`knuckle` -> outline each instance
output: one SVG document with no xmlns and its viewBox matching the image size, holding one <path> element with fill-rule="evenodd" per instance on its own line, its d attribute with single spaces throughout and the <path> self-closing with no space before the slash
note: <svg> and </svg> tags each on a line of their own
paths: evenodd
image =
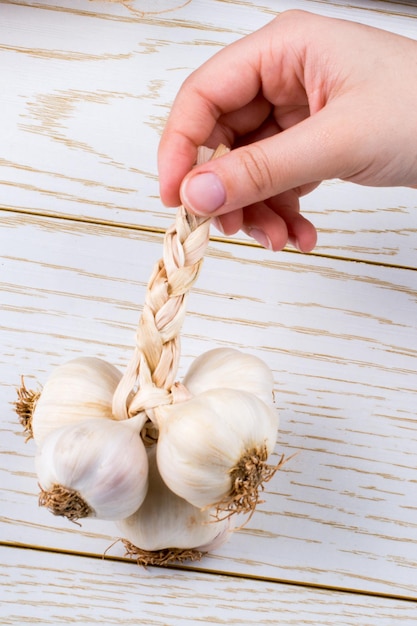
<svg viewBox="0 0 417 626">
<path fill-rule="evenodd" d="M 253 144 L 246 149 L 242 150 L 240 159 L 242 168 L 251 183 L 254 190 L 264 198 L 270 197 L 273 186 L 273 178 L 268 159 L 264 151 L 261 146 Z"/>
</svg>

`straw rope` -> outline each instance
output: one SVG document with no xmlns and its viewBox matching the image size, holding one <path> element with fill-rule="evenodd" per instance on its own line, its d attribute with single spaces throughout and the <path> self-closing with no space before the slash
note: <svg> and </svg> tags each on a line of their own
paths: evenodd
<svg viewBox="0 0 417 626">
<path fill-rule="evenodd" d="M 172 403 L 171 388 L 175 382 L 180 356 L 180 331 L 185 317 L 188 294 L 198 277 L 209 238 L 210 218 L 201 218 L 189 214 L 184 207 L 179 207 L 174 224 L 166 231 L 163 247 L 163 257 L 155 266 L 149 281 L 142 313 L 137 329 L 134 353 L 120 382 L 113 397 L 113 414 L 116 419 L 126 419 L 143 411 L 151 411 L 154 407 Z M 198 163 L 221 156 L 229 150 L 222 145 L 215 150 L 200 149 Z"/>
</svg>

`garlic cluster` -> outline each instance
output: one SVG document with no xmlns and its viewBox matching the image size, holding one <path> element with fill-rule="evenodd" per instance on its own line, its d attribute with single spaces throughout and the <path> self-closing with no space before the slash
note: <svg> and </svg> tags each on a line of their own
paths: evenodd
<svg viewBox="0 0 417 626">
<path fill-rule="evenodd" d="M 258 358 L 230 348 L 218 348 L 210 351 L 195 359 L 182 382 L 172 387 L 172 403 L 156 406 L 147 413 L 157 432 L 156 443 L 148 449 L 149 475 L 148 493 L 141 507 L 132 515 L 118 523 L 128 554 L 135 557 L 139 563 L 167 563 L 173 560 L 194 558 L 226 541 L 231 529 L 231 518 L 234 513 L 252 513 L 259 500 L 259 492 L 276 471 L 277 467 L 267 466 L 267 460 L 275 447 L 278 425 L 278 417 L 273 404 L 273 378 L 270 369 Z"/>
<path fill-rule="evenodd" d="M 231 529 L 230 517 L 234 513 L 251 513 L 258 502 L 260 490 L 277 469 L 267 464 L 276 442 L 278 418 L 273 401 L 273 378 L 270 369 L 257 357 L 229 348 L 218 348 L 205 353 L 193 361 L 182 383 L 175 383 L 169 392 L 159 395 L 156 387 L 142 390 L 129 406 L 137 406 L 139 397 L 146 397 L 147 408 L 138 409 L 135 415 L 127 419 L 116 419 L 112 411 L 115 391 L 121 379 L 119 371 L 108 363 L 96 358 L 79 358 L 56 368 L 30 411 L 26 408 L 23 413 L 31 413 L 31 426 L 38 449 L 35 464 L 41 490 L 39 503 L 56 515 L 62 515 L 73 521 L 87 516 L 116 521 L 123 535 L 127 552 L 141 563 L 167 563 L 173 560 L 194 559 L 226 540 Z"/>
</svg>

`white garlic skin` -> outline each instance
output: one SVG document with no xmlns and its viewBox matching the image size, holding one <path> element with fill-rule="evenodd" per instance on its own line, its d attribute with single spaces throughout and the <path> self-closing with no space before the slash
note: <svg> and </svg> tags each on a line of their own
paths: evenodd
<svg viewBox="0 0 417 626">
<path fill-rule="evenodd" d="M 276 442 L 278 426 L 278 415 L 274 407 L 266 404 L 256 396 L 247 392 L 230 389 L 217 389 L 204 392 L 182 403 L 163 406 L 154 409 L 160 431 L 157 448 L 157 459 L 159 470 L 163 479 L 172 491 L 197 507 L 214 506 L 229 494 L 232 488 L 230 472 L 247 452 L 265 446 L 268 455 L 272 453 Z"/>
<path fill-rule="evenodd" d="M 170 491 L 162 479 L 158 470 L 154 448 L 148 448 L 149 470 L 149 483 L 147 495 L 142 505 L 133 515 L 117 523 L 118 528 L 123 538 L 142 550 L 151 551 L 161 550 L 169 548 L 186 549 L 202 549 L 206 551 L 217 548 L 228 539 L 231 528 L 230 518 L 218 522 L 213 516 L 213 512 L 208 509 L 200 510 Z"/>
<path fill-rule="evenodd" d="M 106 520 L 117 520 L 131 515 L 142 503 L 146 495 L 148 476 L 148 464 L 146 451 L 140 436 L 140 430 L 144 421 L 132 420 L 119 421 L 94 419 L 53 430 L 43 441 L 35 460 L 35 465 L 40 485 L 43 490 L 47 491 L 57 484 L 77 492 L 93 511 L 92 516 Z"/>
<path fill-rule="evenodd" d="M 114 392 L 122 376 L 118 369 L 104 360 L 93 357 L 80 357 L 57 367 L 53 370 L 43 389 L 33 412 L 31 424 L 33 436 L 36 443 L 40 444 L 49 433 L 57 428 L 89 419 L 112 419 L 112 400 Z"/>
<path fill-rule="evenodd" d="M 184 386 L 195 396 L 210 389 L 222 388 L 241 389 L 247 392 L 252 393 L 268 404 L 273 403 L 273 390 L 274 384 L 273 375 L 269 367 L 259 358 L 253 355 L 244 353 L 232 348 L 217 348 L 206 352 L 195 359 L 192 363 L 183 381 Z"/>
</svg>

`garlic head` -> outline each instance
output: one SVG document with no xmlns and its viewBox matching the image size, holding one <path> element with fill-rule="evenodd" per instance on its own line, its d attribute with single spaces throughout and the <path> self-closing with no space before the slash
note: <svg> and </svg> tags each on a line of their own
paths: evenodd
<svg viewBox="0 0 417 626">
<path fill-rule="evenodd" d="M 114 392 L 122 376 L 118 369 L 109 363 L 101 359 L 93 357 L 80 357 L 63 364 L 55 368 L 45 384 L 39 397 L 36 402 L 31 420 L 32 433 L 36 443 L 40 444 L 50 432 L 60 427 L 81 422 L 87 419 L 112 419 L 112 400 Z"/>
<path fill-rule="evenodd" d="M 196 507 L 216 507 L 218 511 L 239 512 L 251 512 L 257 504 L 259 491 L 275 470 L 265 463 L 275 447 L 278 427 L 278 416 L 276 410 L 255 395 L 244 391 L 220 388 L 206 391 L 182 403 L 162 406 L 154 410 L 159 429 L 159 437 L 157 447 L 157 462 L 162 478 L 172 491 Z"/>
<path fill-rule="evenodd" d="M 208 351 L 196 358 L 192 363 L 183 381 L 185 386 L 191 394 L 197 395 L 210 389 L 223 388 L 242 390 L 254 394 L 269 405 L 273 402 L 273 390 L 274 384 L 273 375 L 269 367 L 259 358 L 232 348 L 217 348 Z"/>
<path fill-rule="evenodd" d="M 134 557 L 143 565 L 167 564 L 174 561 L 193 560 L 200 558 L 202 554 L 218 547 L 227 539 L 231 529 L 230 519 L 218 521 L 215 517 L 215 512 L 208 509 L 201 510 L 172 492 L 161 478 L 156 461 L 156 446 L 147 449 L 149 468 L 149 482 L 147 494 L 141 507 L 132 515 L 116 523 L 124 538 L 123 542 L 129 555 Z"/>
<path fill-rule="evenodd" d="M 146 418 L 141 415 L 131 419 L 122 421 L 92 419 L 56 429 L 48 434 L 43 441 L 35 460 L 35 464 L 41 490 L 39 501 L 40 505 L 45 506 L 55 515 L 62 515 L 73 521 L 85 517 L 95 517 L 108 520 L 117 520 L 131 515 L 143 502 L 147 489 L 148 465 L 146 451 L 140 436 L 140 431 Z"/>
</svg>

